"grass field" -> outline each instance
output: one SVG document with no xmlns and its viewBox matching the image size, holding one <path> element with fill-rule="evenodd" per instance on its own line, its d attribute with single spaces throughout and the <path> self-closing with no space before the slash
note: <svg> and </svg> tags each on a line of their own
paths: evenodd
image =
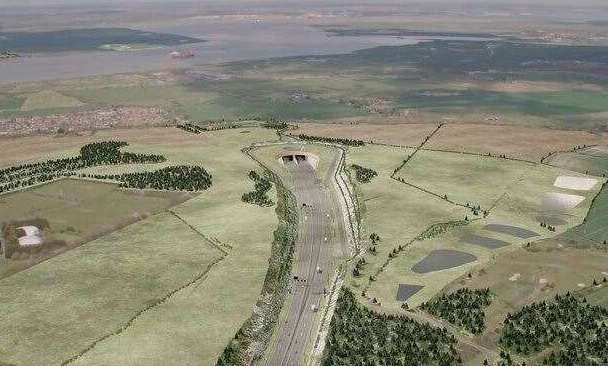
<svg viewBox="0 0 608 366">
<path fill-rule="evenodd" d="M 103 336 L 117 331 L 140 311 L 160 300 L 173 290 L 189 282 L 221 257 L 221 253 L 171 214 L 163 213 L 94 241 L 42 263 L 33 268 L 0 281 L 2 301 L 0 307 L 5 320 L 0 326 L 4 335 L 0 341 L 0 357 L 5 362 L 25 365 L 58 364 L 70 358 Z"/>
<path fill-rule="evenodd" d="M 263 208 L 241 202 L 241 195 L 252 188 L 247 175 L 250 170 L 258 168 L 257 164 L 241 153 L 240 149 L 256 141 L 272 140 L 276 138 L 274 131 L 260 128 L 227 130 L 193 135 L 174 128 L 168 129 L 156 129 L 104 131 L 91 136 L 48 140 L 51 144 L 43 151 L 33 144 L 31 152 L 24 146 L 22 154 L 34 157 L 33 151 L 44 156 L 65 155 L 76 150 L 84 140 L 104 140 L 110 137 L 130 142 L 129 151 L 161 153 L 166 156 L 169 164 L 201 164 L 214 176 L 213 186 L 202 194 L 172 209 L 183 221 L 168 212 L 161 215 L 171 222 L 180 222 L 180 227 L 168 228 L 168 233 L 179 235 L 167 238 L 159 234 L 167 224 L 161 223 L 149 231 L 152 239 L 142 236 L 140 240 L 162 240 L 172 247 L 199 248 L 208 244 L 191 229 L 197 230 L 216 243 L 228 254 L 195 284 L 177 292 L 168 300 L 139 316 L 129 328 L 100 342 L 76 362 L 80 364 L 149 364 L 166 365 L 178 360 L 185 365 L 212 364 L 251 313 L 260 291 L 265 276 L 273 232 L 277 224 L 273 208 Z M 94 336 L 81 337 L 76 325 L 70 336 L 83 341 L 77 344 L 66 338 L 55 343 L 51 337 L 46 341 L 54 347 L 56 360 L 66 359 L 83 350 Z M 108 236 L 43 263 L 52 270 L 64 273 L 54 263 L 63 264 L 64 256 L 71 255 L 76 265 L 86 268 L 89 259 L 75 251 L 92 246 Z M 124 322 L 125 316 L 145 307 L 144 303 L 114 317 L 110 315 L 98 319 L 92 311 L 87 316 L 94 321 L 102 321 L 115 328 Z M 0 353 L 0 361 L 22 364 L 41 364 L 30 360 L 22 349 L 12 354 Z M 154 272 L 133 267 L 134 273 L 128 273 L 129 263 L 125 262 L 125 271 L 122 275 L 124 285 L 134 286 L 140 272 L 155 278 Z M 134 225 L 121 230 L 121 240 L 111 242 L 122 247 L 140 239 L 139 234 L 129 231 Z M 9 332 L 13 337 L 26 339 L 39 331 L 27 328 Z M 116 166 L 116 171 L 148 169 L 148 166 Z M 156 259 L 175 264 L 180 262 L 167 254 Z M 58 285 L 47 290 L 56 297 L 62 290 Z M 11 279 L 19 274 L 0 281 L 4 286 L 14 286 Z M 68 309 L 72 300 L 68 299 L 59 308 Z M 135 225 L 151 225 L 152 217 Z M 57 315 L 51 305 L 48 310 L 50 318 Z M 104 295 L 110 301 L 115 301 L 110 291 Z M 183 283 L 173 282 L 171 290 L 178 288 Z M 183 276 L 192 275 L 177 270 L 175 275 Z M 31 313 L 35 311 L 22 306 L 23 313 Z M 155 270 L 164 271 L 165 265 L 156 265 Z M 23 273 L 37 272 L 40 265 Z M 82 286 L 81 282 L 72 278 L 75 286 Z M 23 292 L 28 289 L 23 281 Z M 41 327 L 47 332 L 52 328 Z M 34 139 L 25 141 L 47 141 Z"/>
<path fill-rule="evenodd" d="M 564 233 L 560 238 L 572 246 L 579 247 L 597 246 L 606 248 L 608 245 L 603 244 L 608 240 L 608 228 L 605 221 L 606 214 L 608 210 L 608 191 L 604 187 L 595 199 L 583 224 L 580 225 Z"/>
<path fill-rule="evenodd" d="M 369 275 L 374 275 L 384 264 L 389 253 L 395 248 L 412 240 L 432 224 L 463 219 L 467 213 L 465 209 L 448 203 L 400 183 L 390 178 L 391 173 L 412 150 L 389 147 L 367 145 L 361 148 L 349 149 L 347 164 L 356 163 L 375 170 L 379 174 L 370 183 L 357 185 L 357 189 L 362 213 L 362 229 L 361 234 L 367 244 L 370 233 L 376 232 L 382 239 L 378 245 L 376 255 L 367 254 L 365 258 L 367 263 L 364 267 L 360 277 L 351 277 L 350 284 L 358 293 L 367 286 Z M 382 301 L 394 298 L 396 288 L 398 284 L 381 274 L 377 278 L 368 292 L 369 297 L 379 297 Z M 394 287 L 387 290 L 385 286 Z"/>
<path fill-rule="evenodd" d="M 462 278 L 454 282 L 442 291 L 449 292 L 461 287 L 482 288 L 489 287 L 495 295 L 493 302 L 486 310 L 486 331 L 475 338 L 477 342 L 488 347 L 495 348 L 502 324 L 507 313 L 513 313 L 526 304 L 550 298 L 559 293 L 572 292 L 589 289 L 592 285 L 594 278 L 600 282 L 604 275 L 608 255 L 605 251 L 595 250 L 583 250 L 560 247 L 555 239 L 548 239 L 535 243 L 532 250 L 520 249 L 498 256 L 486 266 L 476 268 L 471 279 Z M 605 301 L 606 290 L 602 289 L 596 295 L 596 290 L 591 291 L 590 301 Z"/>
<path fill-rule="evenodd" d="M 390 174 L 412 150 L 368 145 L 349 151 L 349 160 L 378 171 L 379 175 L 371 183 L 358 185 L 357 190 L 363 203 L 363 215 L 364 239 L 372 232 L 377 232 L 384 240 L 377 245 L 377 254 L 369 253 L 365 256 L 366 263 L 361 276 L 352 278 L 350 286 L 359 291 L 368 283 L 370 274 L 376 276 L 366 293 L 368 298 L 376 298 L 382 305 L 382 309 L 397 311 L 402 303 L 396 300 L 398 284 L 420 285 L 424 288 L 408 300 L 409 306 L 416 306 L 434 296 L 446 285 L 464 275 L 474 268 L 492 261 L 501 255 L 515 250 L 531 240 L 536 240 L 557 235 L 539 226 L 540 215 L 545 212 L 541 202 L 547 192 L 561 191 L 552 185 L 557 177 L 564 174 L 579 176 L 575 173 L 543 165 L 484 156 L 447 152 L 419 151 L 397 175 L 406 181 L 442 196 L 446 194 L 450 200 L 463 204 L 480 205 L 489 211 L 489 217 L 475 216 L 470 209 L 455 205 L 414 187 L 390 179 Z M 452 268 L 423 274 L 414 273 L 411 268 L 433 250 L 458 250 L 478 257 L 475 262 Z M 466 217 L 479 220 L 464 226 L 448 228 L 447 232 L 433 238 L 415 241 L 401 253 L 387 259 L 389 252 L 400 245 L 405 245 L 432 225 L 462 220 Z M 593 190 L 584 194 L 586 199 L 579 206 L 564 213 L 564 222 L 557 229 L 558 234 L 583 221 L 593 197 L 598 193 L 599 185 Z M 525 239 L 486 230 L 485 226 L 491 223 L 504 223 L 536 232 L 540 235 L 533 239 Z M 509 245 L 499 249 L 493 249 L 467 243 L 465 239 L 471 235 L 478 235 L 503 241 Z M 379 274 L 375 273 L 384 263 L 388 263 Z"/>
<path fill-rule="evenodd" d="M 583 173 L 599 176 L 603 176 L 608 175 L 608 152 L 605 146 L 599 146 L 570 152 L 559 153 L 550 157 L 546 162 L 549 164 Z"/>
<path fill-rule="evenodd" d="M 448 199 L 464 204 L 480 205 L 484 208 L 492 207 L 505 191 L 528 175 L 532 168 L 529 164 L 489 157 L 451 153 L 424 151 L 419 151 L 397 175 L 407 182 L 438 194 L 442 196 L 447 195 Z"/>
<path fill-rule="evenodd" d="M 35 264 L 44 259 L 82 243 L 111 232 L 118 228 L 146 218 L 165 209 L 193 197 L 195 195 L 170 192 L 141 192 L 120 190 L 117 185 L 70 179 L 66 179 L 17 192 L 0 196 L 0 222 L 28 220 L 39 218 L 49 221 L 50 228 L 44 234 L 47 241 L 62 240 L 68 245 L 51 252 L 44 252 L 0 262 L 0 278 L 4 277 Z"/>
<path fill-rule="evenodd" d="M 52 90 L 44 91 L 27 95 L 25 100 L 21 107 L 21 111 L 29 111 L 50 109 L 57 108 L 76 108 L 84 105 L 85 104 L 75 98 L 64 95 Z"/>
</svg>

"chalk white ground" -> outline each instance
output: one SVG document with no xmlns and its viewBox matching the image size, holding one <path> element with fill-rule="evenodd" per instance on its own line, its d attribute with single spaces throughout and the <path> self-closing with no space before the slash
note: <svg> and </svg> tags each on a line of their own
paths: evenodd
<svg viewBox="0 0 608 366">
<path fill-rule="evenodd" d="M 33 246 L 41 245 L 43 241 L 41 235 L 40 229 L 35 226 L 23 226 L 19 228 L 26 234 L 18 238 L 18 242 L 20 246 L 24 247 Z"/>
<path fill-rule="evenodd" d="M 562 210 L 575 208 L 578 205 L 585 200 L 585 197 L 577 195 L 574 195 L 556 192 L 551 192 L 544 195 L 542 204 L 544 209 L 549 210 Z"/>
<path fill-rule="evenodd" d="M 593 178 L 578 177 L 570 176 L 560 176 L 555 179 L 554 186 L 560 188 L 573 190 L 584 191 L 588 191 L 594 188 L 598 182 L 598 180 Z"/>
</svg>

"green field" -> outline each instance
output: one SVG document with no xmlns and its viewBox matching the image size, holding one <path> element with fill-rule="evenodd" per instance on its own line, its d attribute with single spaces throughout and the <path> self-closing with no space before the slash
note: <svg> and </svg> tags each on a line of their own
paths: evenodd
<svg viewBox="0 0 608 366">
<path fill-rule="evenodd" d="M 538 216 L 543 212 L 542 199 L 545 193 L 559 191 L 552 184 L 559 175 L 577 175 L 576 173 L 542 165 L 491 157 L 447 152 L 419 151 L 396 175 L 421 189 L 391 179 L 390 174 L 412 150 L 390 147 L 367 145 L 366 147 L 349 149 L 348 162 L 360 164 L 378 171 L 379 175 L 371 183 L 358 185 L 357 190 L 362 207 L 363 223 L 362 237 L 366 240 L 371 232 L 376 232 L 383 239 L 376 247 L 376 253 L 366 253 L 361 277 L 351 277 L 351 286 L 359 291 L 367 288 L 367 299 L 376 298 L 385 308 L 395 312 L 402 304 L 396 300 L 397 287 L 400 283 L 425 286 L 407 302 L 411 306 L 416 306 L 434 296 L 446 285 L 464 275 L 474 267 L 487 263 L 497 256 L 520 247 L 530 240 L 519 239 L 512 236 L 483 230 L 484 225 L 491 223 L 503 223 L 538 232 L 540 236 L 532 240 L 550 237 L 557 234 L 539 227 Z M 448 249 L 473 254 L 478 259 L 470 264 L 430 273 L 419 274 L 411 270 L 415 264 L 433 251 Z M 586 200 L 576 208 L 569 210 L 565 224 L 557 229 L 558 234 L 582 221 L 598 189 L 585 194 Z M 423 240 L 413 240 L 419 235 L 434 224 L 447 223 L 462 220 L 466 217 L 475 221 L 463 226 L 447 228 L 446 232 L 434 237 Z M 512 244 L 501 249 L 493 250 L 464 242 L 462 238 L 471 234 L 480 235 L 504 241 Z M 478 205 L 490 212 L 487 218 L 455 203 Z M 391 258 L 387 255 L 399 246 L 405 246 L 405 250 Z M 442 199 L 445 194 L 453 203 Z M 369 282 L 369 275 L 375 276 L 374 281 Z"/>
<path fill-rule="evenodd" d="M 390 174 L 412 150 L 389 147 L 367 145 L 361 148 L 351 148 L 348 153 L 348 164 L 361 164 L 378 172 L 378 176 L 369 183 L 358 185 L 356 189 L 361 208 L 362 218 L 362 225 L 361 236 L 365 239 L 364 246 L 368 245 L 368 236 L 375 231 L 382 239 L 376 247 L 378 252 L 374 255 L 368 253 L 365 257 L 367 263 L 364 267 L 360 277 L 351 277 L 350 285 L 359 292 L 367 286 L 369 275 L 373 275 L 384 265 L 388 255 L 392 250 L 400 245 L 404 245 L 412 240 L 432 224 L 463 219 L 467 212 L 464 208 L 452 205 L 438 198 L 429 195 L 391 179 Z M 398 283 L 380 273 L 368 292 L 368 296 L 380 298 L 382 302 L 391 301 L 394 297 Z"/>
<path fill-rule="evenodd" d="M 608 246 L 603 243 L 608 242 L 608 228 L 605 221 L 606 215 L 608 212 L 608 190 L 604 187 L 595 199 L 584 222 L 580 225 L 564 233 L 560 238 L 572 245 L 576 247 L 597 246 L 605 248 Z"/>
<path fill-rule="evenodd" d="M 182 222 L 170 214 L 163 213 L 96 240 L 0 281 L 1 295 L 0 307 L 4 321 L 0 326 L 4 335 L 0 340 L 0 358 L 5 362 L 23 365 L 59 364 L 77 354 L 102 337 L 118 331 L 141 311 L 165 298 L 170 292 L 184 285 L 209 269 L 212 263 L 221 258 L 221 253 Z"/>
<path fill-rule="evenodd" d="M 129 252 L 140 253 L 142 263 L 151 255 L 150 267 L 141 268 L 127 260 L 119 263 L 125 267 L 120 274 L 122 286 L 138 293 L 142 297 L 133 296 L 133 303 L 119 312 L 96 315 L 96 309 L 88 307 L 78 316 L 105 324 L 94 332 L 79 328 L 70 318 L 66 320 L 67 330 L 55 341 L 49 334 L 59 329 L 57 325 L 39 326 L 41 330 L 25 327 L 10 331 L 12 338 L 3 337 L 3 341 L 10 342 L 14 339 L 28 339 L 40 334 L 47 337 L 48 344 L 53 344 L 53 352 L 45 361 L 61 362 L 84 350 L 96 339 L 118 328 L 140 310 L 169 292 L 178 289 L 222 254 L 192 229 L 197 230 L 228 254 L 193 285 L 178 291 L 166 301 L 138 316 L 129 328 L 98 343 L 77 360 L 78 364 L 149 364 L 166 365 L 178 360 L 184 365 L 212 364 L 251 313 L 264 281 L 274 231 L 277 224 L 274 208 L 263 208 L 241 202 L 241 195 L 252 188 L 246 173 L 260 167 L 239 150 L 256 141 L 269 141 L 277 138 L 273 130 L 254 128 L 250 129 L 235 129 L 192 135 L 177 129 L 167 129 L 160 135 L 135 132 L 127 150 L 137 152 L 153 152 L 167 156 L 167 164 L 186 164 L 203 165 L 213 176 L 213 186 L 198 196 L 172 209 L 179 217 L 166 213 L 145 220 L 49 260 L 28 270 L 0 281 L 8 289 L 20 285 L 20 291 L 34 297 L 36 288 L 28 289 L 25 277 L 18 282 L 14 278 L 53 271 L 69 277 L 70 286 L 88 286 L 87 276 L 80 282 L 78 274 L 70 278 L 72 271 L 66 264 L 67 259 L 80 269 L 86 269 L 91 259 L 83 250 L 99 250 L 101 255 L 109 252 L 101 243 Z M 0 352 L 1 361 L 22 364 L 40 364 L 44 347 L 40 347 L 41 353 L 25 352 L 26 346 L 13 350 L 7 344 Z M 178 278 L 156 289 L 153 294 L 138 290 L 140 277 L 153 279 L 167 275 Z M 57 309 L 48 304 L 44 315 L 54 319 L 84 300 L 74 296 L 64 299 Z M 133 165 L 97 168 L 107 173 L 148 170 L 152 166 Z M 167 271 L 167 265 L 179 267 L 184 257 L 200 262 L 197 271 L 182 269 Z M 49 304 L 55 303 L 65 286 L 59 282 L 46 289 Z M 120 304 L 120 293 L 113 294 L 110 287 L 106 292 L 99 290 L 110 303 Z M 22 315 L 40 312 L 30 303 L 20 303 Z M 99 140 L 107 139 L 113 132 L 104 131 L 95 136 Z M 154 250 L 170 250 L 180 249 L 173 258 L 169 252 L 154 254 Z M 82 291 L 81 296 L 90 296 L 89 291 Z M 137 228 L 146 228 L 142 234 Z M 142 250 L 141 245 L 151 247 Z M 204 259 L 199 253 L 205 251 Z"/>
<path fill-rule="evenodd" d="M 12 111 L 16 111 L 20 110 L 23 103 L 24 103 L 25 99 L 24 97 L 13 95 L 0 95 L 0 113 L 5 112 Z"/>
<path fill-rule="evenodd" d="M 46 219 L 51 227 L 43 232 L 47 241 L 65 241 L 67 246 L 58 250 L 60 252 L 113 231 L 119 228 L 143 219 L 193 197 L 194 195 L 170 192 L 140 192 L 121 190 L 118 185 L 71 179 L 64 179 L 52 183 L 0 196 L 0 223 L 18 220 Z M 16 258 L 9 261 L 0 262 L 0 278 L 30 266 L 56 253 L 52 251 L 29 256 Z"/>
<path fill-rule="evenodd" d="M 559 153 L 552 156 L 546 161 L 548 164 L 583 173 L 599 176 L 604 176 L 608 175 L 608 151 L 602 146 L 598 147 L 593 147 L 572 152 Z"/>
</svg>

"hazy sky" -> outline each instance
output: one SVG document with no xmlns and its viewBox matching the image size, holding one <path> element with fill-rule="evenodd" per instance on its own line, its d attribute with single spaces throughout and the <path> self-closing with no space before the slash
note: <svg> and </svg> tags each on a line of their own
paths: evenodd
<svg viewBox="0 0 608 366">
<path fill-rule="evenodd" d="M 585 5 L 586 6 L 593 5 L 606 6 L 607 0 L 578 0 L 574 1 L 570 0 L 423 0 L 385 0 L 366 0 L 362 1 L 334 0 L 299 0 L 297 1 L 273 0 L 176 0 L 73 0 L 0 0 L 0 6 L 5 5 L 33 6 L 50 5 L 73 5 L 96 4 L 154 3 L 164 3 L 169 4 L 177 2 L 186 2 L 202 4 L 229 4 L 232 8 L 239 3 L 253 4 L 257 3 L 264 4 L 272 3 L 283 4 L 291 2 L 300 5 L 307 4 L 349 4 L 353 5 L 383 3 L 399 4 L 418 3 L 444 3 L 457 6 L 460 4 L 477 3 L 486 4 L 518 4 L 545 5 L 549 6 L 557 4 L 564 5 L 569 5 L 573 7 Z"/>
</svg>

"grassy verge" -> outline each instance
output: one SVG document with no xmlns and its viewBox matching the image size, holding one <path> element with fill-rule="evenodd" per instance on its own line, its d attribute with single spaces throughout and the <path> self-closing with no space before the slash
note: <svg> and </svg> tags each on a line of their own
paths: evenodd
<svg viewBox="0 0 608 366">
<path fill-rule="evenodd" d="M 244 324 L 219 358 L 216 364 L 221 366 L 250 364 L 250 362 L 262 356 L 271 337 L 273 328 L 277 322 L 286 295 L 288 280 L 290 274 L 297 231 L 298 219 L 295 198 L 292 193 L 285 188 L 277 175 L 267 170 L 272 176 L 277 188 L 278 202 L 276 212 L 279 219 L 279 225 L 274 234 L 274 240 L 272 246 L 272 252 L 263 288 L 254 313 Z"/>
</svg>

